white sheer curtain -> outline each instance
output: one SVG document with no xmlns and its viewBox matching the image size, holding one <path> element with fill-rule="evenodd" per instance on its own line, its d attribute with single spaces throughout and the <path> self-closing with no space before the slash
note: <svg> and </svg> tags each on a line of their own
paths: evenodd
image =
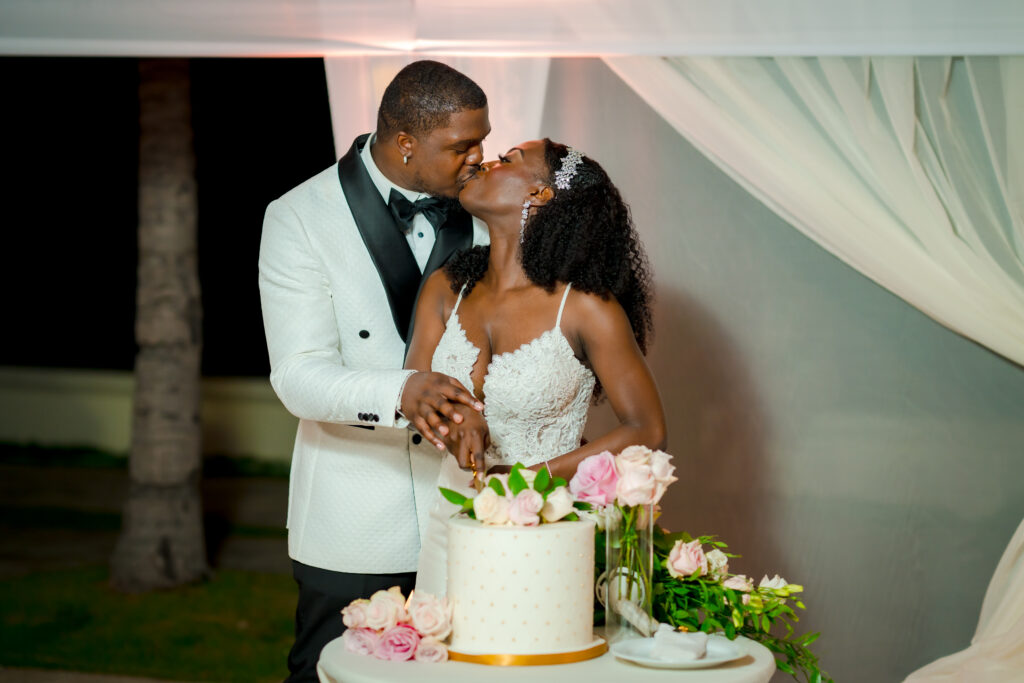
<svg viewBox="0 0 1024 683">
<path fill-rule="evenodd" d="M 1024 366 L 1024 115 L 1024 57 L 947 58 L 606 58 L 606 62 L 677 130 L 735 180 L 815 242 L 939 322 Z"/>
<path fill-rule="evenodd" d="M 493 56 L 698 55 L 827 55 L 1018 54 L 1024 49 L 1024 4 L 1016 0 L 976 0 L 965 2 L 922 0 L 787 0 L 781 3 L 755 0 L 488 0 L 479 3 L 462 0 L 145 0 L 3 0 L 0 4 L 0 54 L 168 56 L 326 56 L 399 54 L 404 53 Z"/>
<path fill-rule="evenodd" d="M 1024 679 L 1024 521 L 1012 538 L 999 563 L 986 592 L 977 629 L 968 648 L 938 660 L 914 672 L 906 679 L 906 683 L 999 683 Z"/>
</svg>

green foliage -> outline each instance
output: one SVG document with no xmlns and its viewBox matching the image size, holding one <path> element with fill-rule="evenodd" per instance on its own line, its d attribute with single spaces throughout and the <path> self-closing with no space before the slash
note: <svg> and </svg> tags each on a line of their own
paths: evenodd
<svg viewBox="0 0 1024 683">
<path fill-rule="evenodd" d="M 676 541 L 689 542 L 694 538 L 685 533 L 670 533 L 655 525 L 654 532 L 655 556 L 653 599 L 653 616 L 659 621 L 692 631 L 723 632 L 730 640 L 741 635 L 761 643 L 776 655 L 777 668 L 799 680 L 801 674 L 809 683 L 831 681 L 821 669 L 816 656 L 808 648 L 819 637 L 818 632 L 793 637 L 793 624 L 800 620 L 790 603 L 803 610 L 804 604 L 795 596 L 804 590 L 800 585 L 790 584 L 780 589 L 756 588 L 750 594 L 724 587 L 721 581 L 702 576 L 674 577 L 668 571 L 668 556 Z M 724 550 L 729 546 L 712 536 L 699 536 L 700 544 Z M 737 557 L 727 552 L 727 557 Z M 744 594 L 749 596 L 744 603 Z"/>
<path fill-rule="evenodd" d="M 451 503 L 461 507 L 469 500 L 466 496 L 453 490 L 443 487 L 438 487 L 443 497 Z"/>
<path fill-rule="evenodd" d="M 43 668 L 196 681 L 280 681 L 286 674 L 286 657 L 293 639 L 293 618 L 297 590 L 291 576 L 222 570 L 207 582 L 170 591 L 128 596 L 111 590 L 106 568 L 84 568 L 32 574 L 0 582 L 0 666 Z"/>
<path fill-rule="evenodd" d="M 498 494 L 496 495 L 504 497 L 506 495 L 504 487 L 500 481 L 496 478 L 490 478 L 488 482 L 488 486 Z"/>
<path fill-rule="evenodd" d="M 522 491 L 529 487 L 521 472 L 523 468 L 521 464 L 517 463 L 512 469 L 509 474 L 508 480 L 509 486 L 513 496 L 517 495 Z"/>
<path fill-rule="evenodd" d="M 552 485 L 551 476 L 546 466 L 539 470 L 533 485 L 534 489 L 540 493 L 544 494 L 553 489 Z"/>
</svg>

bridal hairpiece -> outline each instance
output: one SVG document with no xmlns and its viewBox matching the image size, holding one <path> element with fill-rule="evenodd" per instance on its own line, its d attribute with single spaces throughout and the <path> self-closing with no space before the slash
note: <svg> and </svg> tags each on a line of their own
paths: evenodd
<svg viewBox="0 0 1024 683">
<path fill-rule="evenodd" d="M 582 162 L 583 154 L 577 150 L 570 147 L 566 156 L 562 158 L 560 169 L 554 173 L 556 188 L 564 190 L 569 188 L 572 180 L 576 173 L 578 165 Z"/>
</svg>

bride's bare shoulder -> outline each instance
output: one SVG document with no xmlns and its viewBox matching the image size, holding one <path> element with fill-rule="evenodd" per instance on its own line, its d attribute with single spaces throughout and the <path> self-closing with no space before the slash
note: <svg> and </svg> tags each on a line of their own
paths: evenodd
<svg viewBox="0 0 1024 683">
<path fill-rule="evenodd" d="M 612 294 L 603 295 L 584 291 L 573 288 L 567 297 L 562 319 L 562 328 L 564 332 L 572 332 L 582 340 L 596 336 L 621 334 L 625 332 L 632 335 L 628 318 L 623 308 Z"/>
</svg>

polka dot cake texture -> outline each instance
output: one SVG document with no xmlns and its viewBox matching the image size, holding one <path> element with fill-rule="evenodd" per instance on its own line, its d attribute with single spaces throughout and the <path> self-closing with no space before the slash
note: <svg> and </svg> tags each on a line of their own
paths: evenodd
<svg viewBox="0 0 1024 683">
<path fill-rule="evenodd" d="M 567 521 L 530 527 L 490 526 L 465 518 L 449 520 L 448 573 L 447 595 L 454 611 L 451 650 L 468 654 L 541 654 L 579 650 L 593 645 L 594 557 L 595 524 L 588 521 Z"/>
</svg>

